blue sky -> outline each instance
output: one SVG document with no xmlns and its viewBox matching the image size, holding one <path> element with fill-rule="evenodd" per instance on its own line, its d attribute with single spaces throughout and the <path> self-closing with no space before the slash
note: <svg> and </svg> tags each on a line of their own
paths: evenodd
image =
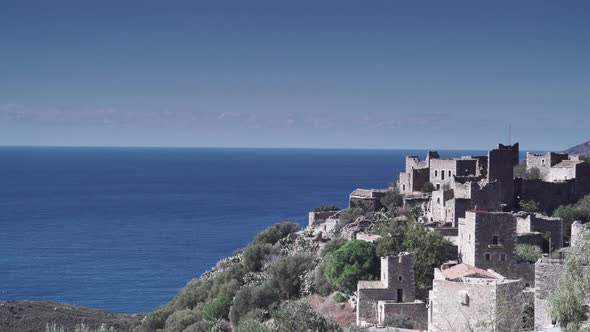
<svg viewBox="0 0 590 332">
<path fill-rule="evenodd" d="M 507 140 L 507 125 L 512 124 L 514 138 L 526 149 L 562 149 L 590 139 L 590 3 L 586 1 L 346 1 L 25 1 L 1 1 L 0 6 L 0 145 L 213 146 L 379 148 L 456 148 L 483 149 Z"/>
</svg>

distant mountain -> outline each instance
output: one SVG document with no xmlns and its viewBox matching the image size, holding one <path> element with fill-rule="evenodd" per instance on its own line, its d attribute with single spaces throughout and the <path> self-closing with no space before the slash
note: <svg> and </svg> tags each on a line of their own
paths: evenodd
<svg viewBox="0 0 590 332">
<path fill-rule="evenodd" d="M 579 155 L 590 156 L 590 141 L 583 143 L 575 146 L 564 151 L 570 154 L 575 155 Z"/>
</svg>

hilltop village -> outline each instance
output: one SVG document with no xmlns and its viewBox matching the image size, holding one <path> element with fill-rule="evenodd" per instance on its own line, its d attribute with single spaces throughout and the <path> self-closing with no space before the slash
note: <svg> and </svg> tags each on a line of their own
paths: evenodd
<svg viewBox="0 0 590 332">
<path fill-rule="evenodd" d="M 300 224 L 287 222 L 275 224 L 260 233 L 245 247 L 218 262 L 215 267 L 190 282 L 169 302 L 134 323 L 130 330 L 134 332 L 345 332 L 395 331 L 472 332 L 590 331 L 587 320 L 590 288 L 590 234 L 585 227 L 590 224 L 590 165 L 587 158 L 563 153 L 528 154 L 520 161 L 519 144 L 500 145 L 484 155 L 445 159 L 436 152 L 428 152 L 423 160 L 416 156 L 407 156 L 404 170 L 386 189 L 358 189 L 350 193 L 348 207 L 341 209 L 332 205 L 322 205 L 309 213 L 308 225 L 302 230 Z"/>
<path fill-rule="evenodd" d="M 425 294 L 417 289 L 415 273 L 415 253 L 405 252 L 380 258 L 380 276 L 378 280 L 359 281 L 351 302 L 356 312 L 356 324 L 377 331 L 384 326 L 405 327 L 404 321 L 411 321 L 414 331 L 559 331 L 556 320 L 550 315 L 549 302 L 551 291 L 557 288 L 564 270 L 565 259 L 575 246 L 578 238 L 585 228 L 580 222 L 566 223 L 561 219 L 549 216 L 558 207 L 575 203 L 590 192 L 590 164 L 578 157 L 562 153 L 527 154 L 525 162 L 519 160 L 519 144 L 499 145 L 484 156 L 470 156 L 446 159 L 433 151 L 428 152 L 423 160 L 416 156 L 406 156 L 406 170 L 399 174 L 397 182 L 387 189 L 357 189 L 350 194 L 349 209 L 362 211 L 364 215 L 388 209 L 387 197 L 398 196 L 401 201 L 401 209 L 410 212 L 395 218 L 404 223 L 408 214 L 430 231 L 441 234 L 454 245 L 456 256 L 435 269 L 431 287 Z M 342 226 L 342 211 L 310 211 L 308 229 L 312 234 L 319 249 L 336 236 L 371 242 L 379 241 L 384 236 L 373 232 L 372 221 L 362 216 Z M 517 256 L 517 248 L 521 245 L 538 248 L 542 255 L 538 260 L 524 261 Z"/>
</svg>

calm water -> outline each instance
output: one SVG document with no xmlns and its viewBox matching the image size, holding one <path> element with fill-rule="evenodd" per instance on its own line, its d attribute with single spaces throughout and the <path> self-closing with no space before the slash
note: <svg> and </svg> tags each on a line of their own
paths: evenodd
<svg viewBox="0 0 590 332">
<path fill-rule="evenodd" d="M 216 261 L 248 243 L 261 230 L 276 222 L 288 220 L 306 224 L 308 210 L 325 203 L 346 207 L 349 193 L 356 188 L 380 188 L 395 180 L 398 172 L 404 168 L 404 156 L 409 153 L 423 155 L 424 151 L 379 150 L 218 149 L 96 148 L 28 148 L 0 147 L 0 300 L 45 300 L 79 304 L 119 312 L 148 312 L 170 300 L 187 282 L 210 268 Z M 447 151 L 443 156 L 458 156 L 474 153 L 467 151 Z"/>
</svg>

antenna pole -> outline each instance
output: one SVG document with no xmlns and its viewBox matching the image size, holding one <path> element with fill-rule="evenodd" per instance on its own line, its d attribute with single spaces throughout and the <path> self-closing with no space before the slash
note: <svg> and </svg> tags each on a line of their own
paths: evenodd
<svg viewBox="0 0 590 332">
<path fill-rule="evenodd" d="M 511 145 L 511 125 L 509 125 L 508 136 L 508 144 Z"/>
</svg>

